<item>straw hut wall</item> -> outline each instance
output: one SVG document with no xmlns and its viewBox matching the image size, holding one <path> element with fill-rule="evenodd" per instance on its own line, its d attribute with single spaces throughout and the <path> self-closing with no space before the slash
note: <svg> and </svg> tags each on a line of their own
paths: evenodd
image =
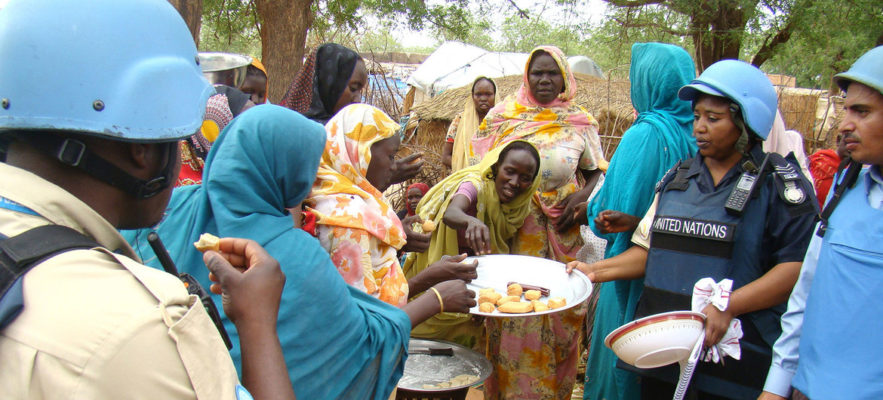
<svg viewBox="0 0 883 400">
<path fill-rule="evenodd" d="M 828 148 L 828 132 L 831 128 L 831 120 L 836 116 L 828 110 L 828 98 L 827 91 L 797 88 L 777 87 L 778 105 L 787 129 L 797 131 L 803 136 L 805 151 L 809 154 L 820 148 Z"/>
</svg>

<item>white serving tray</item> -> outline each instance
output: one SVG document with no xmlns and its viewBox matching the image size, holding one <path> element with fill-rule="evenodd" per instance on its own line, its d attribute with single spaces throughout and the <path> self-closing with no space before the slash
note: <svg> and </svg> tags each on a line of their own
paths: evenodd
<svg viewBox="0 0 883 400">
<path fill-rule="evenodd" d="M 478 261 L 477 272 L 477 278 L 466 286 L 475 292 L 477 302 L 479 290 L 490 287 L 505 296 L 507 291 L 507 283 L 514 282 L 543 287 L 550 290 L 550 297 L 562 297 L 566 299 L 566 306 L 559 308 L 545 311 L 516 314 L 504 313 L 495 310 L 492 314 L 478 311 L 478 305 L 470 309 L 470 314 L 492 317 L 513 317 L 534 316 L 555 313 L 571 308 L 587 300 L 592 291 L 592 284 L 584 274 L 575 269 L 570 275 L 565 271 L 565 264 L 559 262 L 537 257 L 518 255 L 487 255 L 485 256 L 469 257 L 463 262 Z M 539 301 L 546 302 L 549 297 L 543 296 Z"/>
</svg>

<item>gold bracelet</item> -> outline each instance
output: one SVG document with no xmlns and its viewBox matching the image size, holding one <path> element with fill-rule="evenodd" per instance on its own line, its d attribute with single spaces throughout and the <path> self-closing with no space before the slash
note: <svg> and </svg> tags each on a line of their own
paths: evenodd
<svg viewBox="0 0 883 400">
<path fill-rule="evenodd" d="M 444 303 L 442 297 L 438 291 L 438 290 L 433 287 L 430 287 L 430 288 L 436 295 L 438 299 L 440 306 L 440 313 L 444 312 Z"/>
</svg>

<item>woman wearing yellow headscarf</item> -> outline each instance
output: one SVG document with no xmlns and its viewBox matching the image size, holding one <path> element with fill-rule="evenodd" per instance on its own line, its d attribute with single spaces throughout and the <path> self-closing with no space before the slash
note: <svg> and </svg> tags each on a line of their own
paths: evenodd
<svg viewBox="0 0 883 400">
<path fill-rule="evenodd" d="M 526 64 L 523 83 L 514 96 L 509 97 L 490 111 L 472 140 L 471 162 L 476 163 L 490 151 L 514 140 L 525 140 L 536 146 L 542 158 L 540 188 L 533 196 L 529 214 L 513 240 L 511 253 L 545 258 L 565 262 L 572 261 L 583 244 L 578 225 L 574 223 L 573 212 L 577 204 L 586 201 L 607 163 L 601 150 L 596 121 L 585 109 L 570 102 L 576 94 L 576 81 L 561 50 L 553 46 L 541 46 L 533 50 Z M 556 313 L 537 317 L 493 318 L 488 320 L 488 355 L 496 369 L 486 384 L 486 395 L 490 398 L 569 398 L 575 381 L 579 343 L 587 306 L 583 305 Z"/>
<path fill-rule="evenodd" d="M 416 324 L 443 310 L 466 312 L 475 302 L 473 293 L 465 288 L 465 284 L 456 278 L 470 279 L 475 277 L 474 265 L 462 275 L 438 273 L 451 270 L 462 258 L 442 259 L 433 265 L 433 272 L 407 281 L 395 254 L 406 242 L 403 228 L 391 205 L 383 198 L 382 193 L 388 186 L 394 170 L 394 158 L 399 146 L 398 124 L 380 110 L 370 105 L 353 104 L 344 108 L 326 124 L 327 142 L 311 193 L 304 203 L 307 211 L 316 217 L 316 234 L 321 245 L 329 252 L 332 262 L 347 283 L 385 302 L 401 307 Z M 428 289 L 434 292 L 408 303 L 409 292 L 418 293 Z"/>
<path fill-rule="evenodd" d="M 438 228 L 433 232 L 428 251 L 421 253 L 411 253 L 405 263 L 404 274 L 410 278 L 425 270 L 431 261 L 438 260 L 444 255 L 468 253 L 473 254 L 509 254 L 509 243 L 529 212 L 529 203 L 540 182 L 538 172 L 540 163 L 539 154 L 534 146 L 524 141 L 514 141 L 489 153 L 480 164 L 457 171 L 433 187 L 418 205 L 418 214 L 424 221 L 433 221 Z M 484 344 L 480 326 L 472 323 L 469 314 L 442 313 L 414 328 L 412 336 L 417 337 L 449 340 L 471 347 Z"/>
<path fill-rule="evenodd" d="M 498 101 L 496 84 L 492 79 L 482 76 L 473 81 L 470 94 L 465 103 L 463 112 L 454 118 L 448 130 L 443 150 L 442 162 L 446 165 L 456 171 L 469 166 L 469 149 L 472 138 L 484 118 L 490 110 Z"/>
</svg>

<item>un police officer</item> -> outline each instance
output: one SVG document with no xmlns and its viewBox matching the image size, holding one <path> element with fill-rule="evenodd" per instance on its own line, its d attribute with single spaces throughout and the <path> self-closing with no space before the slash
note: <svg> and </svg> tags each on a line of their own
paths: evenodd
<svg viewBox="0 0 883 400">
<path fill-rule="evenodd" d="M 790 291 L 796 281 L 817 213 L 812 187 L 796 166 L 796 160 L 762 152 L 761 143 L 770 132 L 776 113 L 777 95 L 768 78 L 755 67 L 737 60 L 723 60 L 712 65 L 695 80 L 680 89 L 679 98 L 692 102 L 694 114 L 693 132 L 699 151 L 697 155 L 674 166 L 657 185 L 654 202 L 632 237 L 633 247 L 618 256 L 589 265 L 575 261 L 567 266 L 587 274 L 593 282 L 644 278 L 644 288 L 635 313 L 636 318 L 662 312 L 690 309 L 694 284 L 704 277 L 733 280 L 733 291 L 724 312 L 711 305 L 701 310 L 707 317 L 705 328 L 705 347 L 719 343 L 734 317 L 741 319 L 743 332 L 741 361 L 727 360 L 725 365 L 702 363 L 698 368 L 691 386 L 702 393 L 701 397 L 746 398 L 759 395 L 770 358 L 770 349 L 780 332 L 780 318 Z M 644 398 L 670 398 L 677 370 L 671 367 L 639 371 L 642 375 L 642 394 Z"/>
<path fill-rule="evenodd" d="M 248 399 L 224 344 L 203 305 L 176 276 L 144 266 L 116 229 L 154 226 L 162 217 L 179 169 L 178 141 L 199 130 L 208 96 L 214 91 L 199 71 L 196 48 L 185 23 L 166 0 L 95 0 L 87 2 L 52 0 L 11 0 L 0 14 L 0 139 L 9 146 L 5 163 L 0 163 L 0 265 L 0 286 L 0 398 L 11 399 Z M 294 398 L 275 328 L 281 290 L 285 279 L 277 263 L 252 240 L 224 238 L 218 252 L 210 251 L 203 258 L 219 281 L 215 292 L 224 291 L 226 312 L 238 325 L 243 356 L 243 382 L 256 398 Z M 79 242 L 76 249 L 66 248 L 65 242 Z M 42 253 L 47 248 L 58 248 L 58 254 Z"/>
</svg>

